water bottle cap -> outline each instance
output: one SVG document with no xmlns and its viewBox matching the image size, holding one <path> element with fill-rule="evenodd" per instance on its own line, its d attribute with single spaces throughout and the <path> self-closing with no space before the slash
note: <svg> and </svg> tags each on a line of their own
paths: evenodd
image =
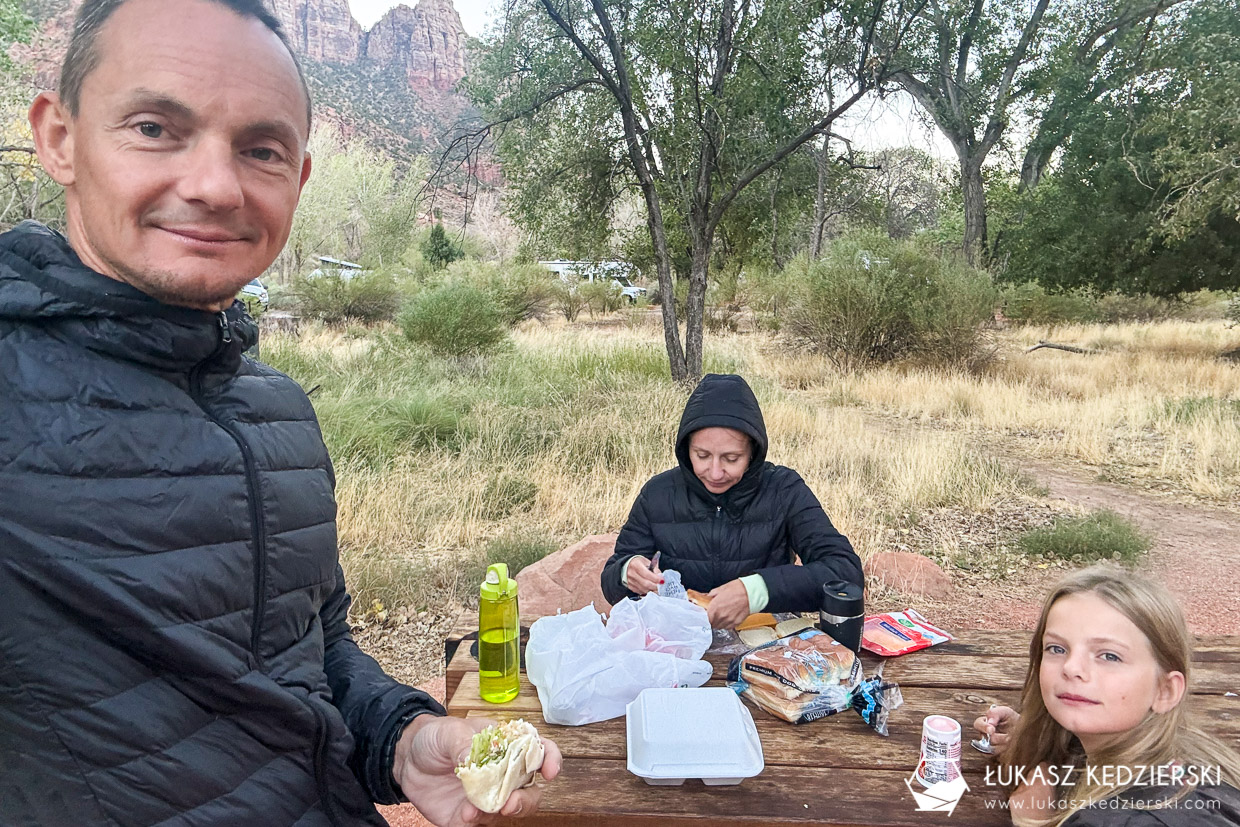
<svg viewBox="0 0 1240 827">
<path fill-rule="evenodd" d="M 480 594 L 483 599 L 496 600 L 506 597 L 515 597 L 517 590 L 517 581 L 508 576 L 508 567 L 506 563 L 496 563 L 488 566 L 483 584 L 481 585 Z"/>
</svg>

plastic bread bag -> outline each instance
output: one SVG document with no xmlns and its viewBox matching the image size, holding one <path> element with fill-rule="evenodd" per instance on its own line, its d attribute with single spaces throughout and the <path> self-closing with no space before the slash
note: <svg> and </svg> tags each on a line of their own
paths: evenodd
<svg viewBox="0 0 1240 827">
<path fill-rule="evenodd" d="M 887 735 L 887 714 L 903 702 L 898 686 L 882 681 L 881 670 L 872 678 L 862 679 L 860 662 L 854 653 L 817 629 L 809 629 L 761 646 L 733 660 L 728 673 L 729 685 L 739 694 L 770 714 L 792 723 L 807 723 L 853 707 L 870 727 L 880 734 Z"/>
</svg>

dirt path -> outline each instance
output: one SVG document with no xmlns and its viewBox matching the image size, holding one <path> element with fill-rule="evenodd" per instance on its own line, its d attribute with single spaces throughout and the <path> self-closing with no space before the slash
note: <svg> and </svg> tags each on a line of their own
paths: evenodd
<svg viewBox="0 0 1240 827">
<path fill-rule="evenodd" d="M 1234 634 L 1240 614 L 1240 516 L 1229 510 L 1179 502 L 1146 492 L 1088 480 L 1083 475 L 1044 465 L 1024 462 L 1021 467 L 1048 488 L 1051 496 L 1092 510 L 1109 509 L 1132 520 L 1154 537 L 1154 544 L 1138 569 L 1168 587 L 1181 603 L 1190 627 L 1197 634 Z"/>
<path fill-rule="evenodd" d="M 1197 634 L 1234 634 L 1240 615 L 1240 516 L 1230 510 L 1180 502 L 1165 496 L 1092 480 L 1085 469 L 1058 467 L 1033 460 L 1008 456 L 1006 460 L 1048 488 L 1050 498 L 1090 510 L 1109 509 L 1135 522 L 1153 537 L 1153 545 L 1137 569 L 1157 581 L 1165 584 L 1179 600 L 1191 630 Z M 1057 570 L 1028 569 L 1008 583 L 972 593 L 961 593 L 949 604 L 927 606 L 930 616 L 948 628 L 1033 629 L 1044 596 L 1063 573 Z"/>
</svg>

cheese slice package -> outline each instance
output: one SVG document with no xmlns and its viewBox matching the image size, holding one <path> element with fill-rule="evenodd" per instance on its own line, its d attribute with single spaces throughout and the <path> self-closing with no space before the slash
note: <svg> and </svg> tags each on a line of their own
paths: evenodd
<svg viewBox="0 0 1240 827">
<path fill-rule="evenodd" d="M 932 624 L 915 610 L 910 610 L 867 616 L 864 622 L 861 643 L 862 648 L 883 656 L 898 656 L 952 640 L 952 636 Z"/>
<path fill-rule="evenodd" d="M 455 771 L 463 786 L 468 800 L 482 811 L 489 813 L 498 813 L 513 791 L 532 783 L 535 772 L 543 765 L 544 749 L 536 729 L 522 718 L 490 726 L 474 735 L 469 757 Z"/>
</svg>

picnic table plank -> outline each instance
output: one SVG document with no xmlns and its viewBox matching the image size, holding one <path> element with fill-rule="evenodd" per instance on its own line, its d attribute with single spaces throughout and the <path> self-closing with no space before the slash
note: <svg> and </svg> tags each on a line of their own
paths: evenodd
<svg viewBox="0 0 1240 827">
<path fill-rule="evenodd" d="M 927 715 L 940 714 L 956 719 L 970 738 L 973 719 L 984 713 L 990 703 L 1017 704 L 1018 696 L 1011 692 L 984 694 L 948 689 L 923 688 L 907 694 L 903 705 L 891 713 L 888 738 L 877 735 L 851 710 L 809 724 L 793 725 L 778 719 L 748 704 L 761 740 L 767 765 L 788 766 L 821 765 L 861 769 L 872 768 L 909 770 L 919 753 L 922 722 Z M 573 727 L 546 723 L 535 698 L 533 703 L 486 705 L 468 709 L 464 716 L 504 720 L 521 717 L 535 725 L 543 735 L 555 740 L 567 757 L 612 758 L 626 754 L 626 723 L 624 717 Z M 1210 732 L 1234 746 L 1240 747 L 1240 699 L 1201 695 L 1193 700 L 1195 714 L 1210 721 Z M 966 771 L 983 771 L 990 758 L 966 747 L 961 758 Z"/>
<path fill-rule="evenodd" d="M 565 762 L 560 778 L 546 785 L 539 806 L 539 824 L 606 825 L 664 825 L 672 821 L 721 822 L 720 814 L 726 813 L 726 823 L 746 827 L 813 824 L 843 827 L 874 824 L 874 813 L 884 812 L 883 823 L 895 827 L 922 827 L 930 823 L 942 823 L 945 815 L 920 813 L 905 783 L 910 771 L 773 766 L 735 786 L 707 786 L 695 779 L 678 786 L 654 786 L 629 773 L 623 759 L 577 759 Z M 997 788 L 986 788 L 980 776 L 967 777 L 972 791 L 966 793 L 950 818 L 950 824 L 972 827 L 1011 824 L 998 805 L 1002 796 Z"/>
</svg>

